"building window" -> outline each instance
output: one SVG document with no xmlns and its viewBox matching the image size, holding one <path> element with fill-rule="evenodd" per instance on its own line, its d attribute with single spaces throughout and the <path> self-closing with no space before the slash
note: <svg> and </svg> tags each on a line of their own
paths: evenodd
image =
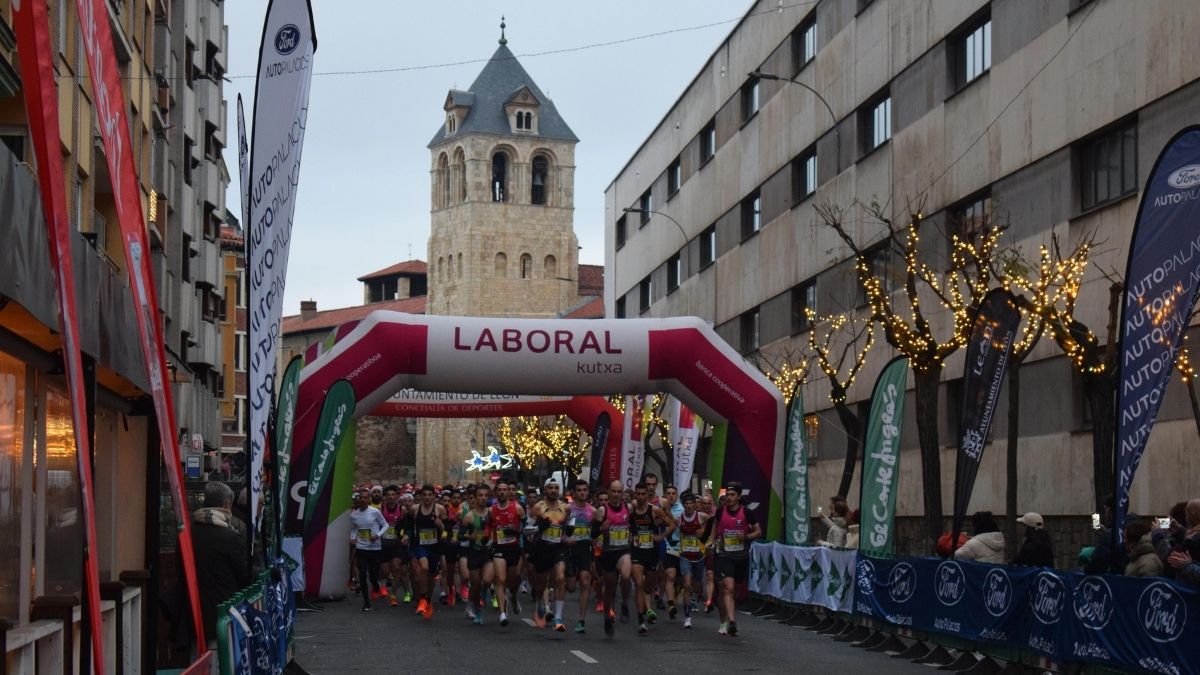
<svg viewBox="0 0 1200 675">
<path fill-rule="evenodd" d="M 463 253 L 459 252 L 457 255 L 457 266 L 458 278 L 462 278 L 464 265 L 463 264 Z"/>
<path fill-rule="evenodd" d="M 557 279 L 557 262 L 555 256 L 551 255 L 547 255 L 544 259 L 544 277 L 547 279 Z"/>
<path fill-rule="evenodd" d="M 962 87 L 971 82 L 989 70 L 991 66 L 991 24 L 990 17 L 986 17 L 969 26 L 961 35 L 956 46 L 957 75 L 956 86 Z"/>
<path fill-rule="evenodd" d="M 864 146 L 863 155 L 880 146 L 891 138 L 891 99 L 889 94 L 885 94 L 867 105 L 862 112 L 862 126 Z"/>
<path fill-rule="evenodd" d="M 817 155 L 815 146 L 794 159 L 792 165 L 792 206 L 798 205 L 814 193 L 817 186 Z"/>
<path fill-rule="evenodd" d="M 743 125 L 758 113 L 760 106 L 760 80 L 756 77 L 750 77 L 742 87 L 740 94 L 741 98 L 742 121 Z"/>
<path fill-rule="evenodd" d="M 447 134 L 452 134 L 455 132 L 456 124 L 456 116 L 452 113 L 447 116 L 447 124 L 446 126 Z"/>
<path fill-rule="evenodd" d="M 678 289 L 682 276 L 682 255 L 678 252 L 667 261 L 667 292 L 670 293 Z"/>
<path fill-rule="evenodd" d="M 983 233 L 991 218 L 992 212 L 992 206 L 990 197 L 985 195 L 973 198 L 951 209 L 948 214 L 948 232 L 952 235 L 956 235 L 961 240 L 967 242 L 974 242 Z"/>
<path fill-rule="evenodd" d="M 649 308 L 653 297 L 653 286 L 651 277 L 647 275 L 639 284 L 639 312 L 645 313 Z"/>
<path fill-rule="evenodd" d="M 758 350 L 760 345 L 760 332 L 759 334 L 760 315 L 758 307 L 751 310 L 741 315 L 740 320 L 740 342 L 743 353 L 750 353 Z"/>
<path fill-rule="evenodd" d="M 640 216 L 639 227 L 643 227 L 649 222 L 653 206 L 652 195 L 652 189 L 647 189 L 639 199 L 639 204 Z"/>
<path fill-rule="evenodd" d="M 497 152 L 493 155 L 492 162 L 492 174 L 491 185 L 492 201 L 497 202 L 502 202 L 506 201 L 506 196 L 508 159 L 506 154 L 502 152 Z"/>
<path fill-rule="evenodd" d="M 465 158 L 462 148 L 457 148 L 454 154 L 454 169 L 455 179 L 457 183 L 457 193 L 459 202 L 466 202 L 467 198 L 467 188 Z"/>
<path fill-rule="evenodd" d="M 699 236 L 700 252 L 700 268 L 702 269 L 715 262 L 717 250 L 716 231 L 715 224 L 705 229 Z"/>
<path fill-rule="evenodd" d="M 522 112 L 518 111 L 516 114 L 516 126 L 517 130 L 523 130 L 528 131 L 532 130 L 532 112 Z"/>
<path fill-rule="evenodd" d="M 1115 200 L 1137 191 L 1137 127 L 1134 121 L 1085 142 L 1080 149 L 1081 187 L 1081 209 L 1087 210 Z"/>
<path fill-rule="evenodd" d="M 450 205 L 450 185 L 449 162 L 446 154 L 442 153 L 439 158 L 436 180 L 440 186 L 439 195 L 440 202 L 437 206 L 446 207 Z"/>
<path fill-rule="evenodd" d="M 710 160 L 715 156 L 716 148 L 716 124 L 714 118 L 707 123 L 700 133 L 700 162 L 702 165 Z"/>
<path fill-rule="evenodd" d="M 532 279 L 532 256 L 527 253 L 521 255 L 520 260 L 520 279 Z"/>
<path fill-rule="evenodd" d="M 540 155 L 535 157 L 532 162 L 531 191 L 531 203 L 537 205 L 546 205 L 546 189 L 548 177 L 548 162 L 546 157 Z"/>
<path fill-rule="evenodd" d="M 762 226 L 761 197 L 760 191 L 756 190 L 743 201 L 740 206 L 742 235 L 743 239 L 748 237 L 758 232 Z"/>
<path fill-rule="evenodd" d="M 797 28 L 792 35 L 792 57 L 793 73 L 798 73 L 810 62 L 815 58 L 816 50 L 816 13 L 812 12 Z"/>
<path fill-rule="evenodd" d="M 625 245 L 627 234 L 626 216 L 622 215 L 616 222 L 615 229 L 615 237 L 616 247 L 618 250 Z"/>
<path fill-rule="evenodd" d="M 816 280 L 810 280 L 793 288 L 791 292 L 791 325 L 792 333 L 799 333 L 811 328 L 813 320 L 810 314 L 815 315 L 817 309 Z"/>
<path fill-rule="evenodd" d="M 506 276 L 507 272 L 507 259 L 506 254 L 502 252 L 498 252 L 495 257 L 494 266 L 494 273 L 496 277 L 502 278 Z"/>
<path fill-rule="evenodd" d="M 669 166 L 667 172 L 668 199 L 676 194 L 680 189 L 682 181 L 681 159 L 677 157 Z"/>
<path fill-rule="evenodd" d="M 626 318 L 626 302 L 625 297 L 621 297 L 616 300 L 615 305 L 615 318 Z"/>
</svg>

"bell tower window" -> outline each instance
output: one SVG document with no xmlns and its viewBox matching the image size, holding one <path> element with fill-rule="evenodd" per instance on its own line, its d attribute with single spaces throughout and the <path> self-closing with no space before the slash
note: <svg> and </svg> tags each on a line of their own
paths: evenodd
<svg viewBox="0 0 1200 675">
<path fill-rule="evenodd" d="M 492 170 L 491 187 L 492 201 L 497 202 L 502 202 L 506 201 L 508 159 L 506 154 L 502 152 L 497 152 L 493 155 L 492 162 Z"/>
<path fill-rule="evenodd" d="M 535 205 L 546 205 L 546 199 L 549 163 L 545 157 L 540 155 L 535 157 L 532 162 L 531 191 L 531 203 Z"/>
<path fill-rule="evenodd" d="M 452 113 L 447 116 L 447 134 L 453 134 L 456 129 L 456 116 Z"/>
</svg>

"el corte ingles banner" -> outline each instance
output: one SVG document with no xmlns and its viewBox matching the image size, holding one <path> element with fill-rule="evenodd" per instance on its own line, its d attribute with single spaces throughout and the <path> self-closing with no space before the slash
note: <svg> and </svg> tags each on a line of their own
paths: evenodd
<svg viewBox="0 0 1200 675">
<path fill-rule="evenodd" d="M 884 367 L 877 380 L 873 393 L 867 427 L 862 472 L 860 549 L 888 554 L 892 552 L 895 539 L 894 526 L 896 496 L 898 489 L 900 462 L 900 446 L 903 426 L 905 394 L 908 371 L 908 362 L 906 357 L 896 357 Z"/>
<path fill-rule="evenodd" d="M 804 422 L 804 408 L 801 383 L 797 383 L 790 403 L 787 421 L 787 427 L 785 461 L 786 472 L 785 479 L 784 509 L 785 521 L 785 543 L 796 546 L 808 543 L 810 536 L 810 524 L 808 478 L 808 454 L 806 444 Z"/>
</svg>

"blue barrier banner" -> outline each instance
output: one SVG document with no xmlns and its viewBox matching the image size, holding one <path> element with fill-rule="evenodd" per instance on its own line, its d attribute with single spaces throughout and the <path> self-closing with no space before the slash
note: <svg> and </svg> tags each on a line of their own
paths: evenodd
<svg viewBox="0 0 1200 675">
<path fill-rule="evenodd" d="M 1200 673 L 1200 591 L 1164 579 L 1084 575 L 1041 568 L 1023 568 L 925 558 L 873 558 L 859 554 L 855 574 L 854 612 L 861 616 L 972 641 L 996 643 L 1043 655 L 1059 663 L 1087 661 L 1118 668 L 1177 674 Z"/>
<path fill-rule="evenodd" d="M 820 606 L 836 611 L 853 612 L 855 551 L 816 546 L 792 546 L 774 542 L 754 542 L 751 549 L 749 591 L 790 603 Z"/>
</svg>

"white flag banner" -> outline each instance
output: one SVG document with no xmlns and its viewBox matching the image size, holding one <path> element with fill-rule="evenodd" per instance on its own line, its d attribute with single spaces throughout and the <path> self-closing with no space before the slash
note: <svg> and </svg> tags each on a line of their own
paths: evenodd
<svg viewBox="0 0 1200 675">
<path fill-rule="evenodd" d="M 791 546 L 775 542 L 755 542 L 751 550 L 750 591 L 789 603 L 820 606 L 836 611 L 850 612 L 853 608 L 854 578 L 856 567 L 856 551 L 820 547 Z"/>
<path fill-rule="evenodd" d="M 681 494 L 689 489 L 694 469 L 698 435 L 697 419 L 694 413 L 677 399 L 673 399 L 671 416 L 669 422 L 672 432 L 674 479 L 674 484 Z"/>
<path fill-rule="evenodd" d="M 237 107 L 239 178 L 239 190 L 241 207 L 239 213 L 244 231 L 249 229 L 249 186 L 250 182 L 249 153 L 249 146 L 242 97 L 239 93 L 237 100 Z"/>
<path fill-rule="evenodd" d="M 644 466 L 644 447 L 642 433 L 642 424 L 644 396 L 626 396 L 624 420 L 620 478 L 626 489 L 632 490 L 641 479 Z"/>
<path fill-rule="evenodd" d="M 250 293 L 249 337 L 250 341 L 249 395 L 250 473 L 252 531 L 258 531 L 258 511 L 263 489 L 263 460 L 274 385 L 286 272 L 296 200 L 316 38 L 309 0 L 271 0 L 268 4 L 259 55 L 249 165 L 248 206 L 243 208 L 247 221 L 244 225 Z"/>
</svg>

